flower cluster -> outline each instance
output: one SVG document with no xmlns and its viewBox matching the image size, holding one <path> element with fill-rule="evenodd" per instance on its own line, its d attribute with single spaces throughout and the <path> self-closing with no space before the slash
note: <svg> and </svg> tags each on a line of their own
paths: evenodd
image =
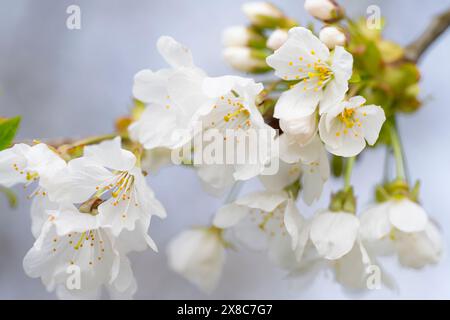
<svg viewBox="0 0 450 320">
<path fill-rule="evenodd" d="M 344 10 L 332 0 L 306 0 L 305 11 L 326 24 L 318 33 L 302 26 L 271 4 L 260 2 L 245 3 L 243 9 L 251 25 L 231 27 L 224 32 L 224 57 L 235 69 L 249 73 L 273 73 L 273 79 L 262 84 L 251 78 L 231 75 L 211 77 L 195 64 L 190 50 L 169 36 L 159 37 L 156 48 L 169 66 L 156 71 L 145 69 L 135 75 L 132 90 L 134 105 L 131 115 L 117 120 L 117 133 L 54 147 L 45 143 L 17 144 L 0 152 L 0 187 L 9 188 L 19 184 L 37 187 L 31 194 L 32 232 L 36 241 L 24 259 L 24 269 L 29 276 L 40 278 L 48 290 L 55 291 L 60 298 L 98 298 L 105 287 L 113 299 L 132 298 L 138 287 L 127 255 L 131 252 L 158 248 L 148 233 L 152 217 L 165 218 L 166 212 L 146 182 L 146 176 L 166 164 L 179 164 L 195 170 L 207 191 L 219 195 L 230 189 L 228 200 L 215 214 L 210 225 L 193 227 L 176 236 L 167 246 L 169 267 L 205 292 L 212 292 L 219 283 L 228 248 L 245 247 L 266 252 L 270 260 L 288 272 L 290 278 L 313 276 L 320 270 L 331 270 L 340 284 L 353 289 L 367 289 L 372 285 L 394 287 L 394 281 L 379 267 L 378 256 L 395 254 L 402 265 L 416 269 L 438 262 L 442 251 L 442 241 L 438 227 L 419 204 L 419 186 L 411 187 L 404 166 L 404 157 L 394 115 L 402 108 L 394 105 L 418 100 L 414 94 L 404 94 L 396 100 L 382 99 L 375 93 L 393 72 L 410 72 L 411 68 L 393 48 L 397 46 L 367 32 L 362 26 L 344 17 Z M 359 209 L 351 180 L 352 171 L 359 155 L 369 146 L 375 147 L 383 142 L 396 159 L 396 178 L 383 180 L 376 188 L 376 201 L 365 210 Z M 344 186 L 331 196 L 329 206 L 311 215 L 297 207 L 300 200 L 308 206 L 321 199 L 324 185 L 332 175 L 344 178 Z M 265 189 L 238 197 L 236 191 L 242 182 L 258 177 Z M 371 49 L 384 71 L 379 76 L 362 56 Z M 376 283 L 369 283 L 374 271 L 379 273 Z M 415 87 L 416 82 L 408 80 L 407 88 Z"/>
<path fill-rule="evenodd" d="M 148 234 L 151 217 L 155 215 L 164 218 L 166 214 L 163 208 L 146 182 L 138 160 L 133 153 L 122 148 L 120 137 L 95 145 L 84 147 L 84 155 L 67 162 L 62 159 L 58 151 L 42 143 L 32 146 L 17 144 L 12 148 L 0 152 L 0 184 L 11 187 L 16 184 L 23 184 L 27 187 L 36 184 L 36 189 L 29 195 L 33 200 L 31 211 L 32 231 L 36 241 L 25 257 L 23 263 L 25 271 L 29 276 L 40 278 L 48 290 L 55 290 L 60 298 L 90 298 L 99 297 L 103 286 L 107 288 L 113 298 L 131 298 L 136 290 L 136 282 L 127 255 L 130 251 L 140 251 L 150 247 L 156 251 L 157 247 Z"/>
</svg>

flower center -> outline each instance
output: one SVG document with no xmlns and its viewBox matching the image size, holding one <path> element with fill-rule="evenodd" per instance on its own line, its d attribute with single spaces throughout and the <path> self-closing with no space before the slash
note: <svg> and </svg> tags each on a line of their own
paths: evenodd
<svg viewBox="0 0 450 320">
<path fill-rule="evenodd" d="M 89 230 L 81 233 L 74 232 L 62 237 L 55 236 L 52 240 L 53 247 L 52 249 L 53 255 L 68 249 L 74 250 L 71 254 L 71 259 L 67 262 L 71 265 L 78 263 L 88 263 L 89 266 L 92 266 L 96 263 L 100 263 L 103 261 L 105 253 L 105 244 L 100 232 L 96 230 Z M 89 250 L 89 253 L 85 254 L 80 253 L 84 250 Z"/>
<path fill-rule="evenodd" d="M 118 172 L 113 178 L 111 182 L 107 181 L 103 184 L 96 187 L 97 192 L 95 195 L 96 197 L 100 197 L 108 193 L 111 197 L 115 199 L 113 205 L 118 206 L 121 201 L 130 201 L 132 195 L 135 178 L 128 172 L 124 171 L 122 172 Z M 135 204 L 137 206 L 139 205 Z"/>
<path fill-rule="evenodd" d="M 284 212 L 285 206 L 282 205 L 270 212 L 259 210 L 254 210 L 250 211 L 250 220 L 257 225 L 258 229 L 270 237 L 274 237 L 276 235 L 286 236 L 287 234 L 286 229 L 284 223 Z"/>
<path fill-rule="evenodd" d="M 363 125 L 362 124 L 359 118 L 356 117 L 355 109 L 353 108 L 345 108 L 338 116 L 339 120 L 345 125 L 343 132 L 344 134 L 348 134 L 349 129 L 354 129 L 355 127 L 359 128 Z M 342 133 L 338 131 L 335 136 L 339 136 Z M 355 136 L 359 135 L 356 131 L 354 132 Z"/>
<path fill-rule="evenodd" d="M 221 96 L 217 103 L 213 107 L 214 110 L 209 122 L 210 127 L 220 130 L 233 129 L 247 129 L 251 126 L 250 113 L 243 103 L 242 99 L 232 93 L 227 96 Z"/>
</svg>

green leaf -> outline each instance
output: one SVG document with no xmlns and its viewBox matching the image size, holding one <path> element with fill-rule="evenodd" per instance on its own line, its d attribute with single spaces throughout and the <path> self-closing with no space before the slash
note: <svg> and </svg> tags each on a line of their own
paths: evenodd
<svg viewBox="0 0 450 320">
<path fill-rule="evenodd" d="M 11 208 L 15 208 L 17 205 L 17 200 L 16 196 L 11 189 L 6 188 L 4 187 L 0 187 L 0 193 L 3 193 L 6 197 L 8 201 Z"/>
<path fill-rule="evenodd" d="M 18 128 L 20 124 L 21 118 L 19 117 L 9 119 L 0 121 L 0 151 L 5 149 L 9 147 L 12 143 L 15 137 Z"/>
</svg>

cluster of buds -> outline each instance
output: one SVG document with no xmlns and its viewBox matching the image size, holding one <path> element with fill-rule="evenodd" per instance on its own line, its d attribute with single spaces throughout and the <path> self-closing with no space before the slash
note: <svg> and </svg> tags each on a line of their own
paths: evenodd
<svg viewBox="0 0 450 320">
<path fill-rule="evenodd" d="M 344 10 L 333 0 L 306 0 L 304 6 L 305 10 L 312 16 L 322 21 L 327 24 L 322 28 L 319 34 L 319 38 L 328 48 L 332 49 L 336 46 L 344 46 L 347 42 L 347 37 L 343 30 L 337 26 L 333 24 L 341 20 L 344 16 Z"/>
<path fill-rule="evenodd" d="M 223 34 L 224 56 L 225 60 L 234 68 L 243 72 L 256 73 L 263 73 L 269 71 L 270 67 L 266 63 L 266 59 L 272 52 L 280 47 L 287 38 L 287 30 L 297 25 L 297 23 L 283 14 L 281 10 L 270 3 L 264 2 L 249 2 L 242 5 L 242 10 L 250 22 L 250 26 L 235 26 L 227 28 Z"/>
</svg>

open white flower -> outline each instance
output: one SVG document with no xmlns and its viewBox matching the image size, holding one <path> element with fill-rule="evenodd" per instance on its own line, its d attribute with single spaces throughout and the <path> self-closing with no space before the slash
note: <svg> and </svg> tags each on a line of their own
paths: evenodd
<svg viewBox="0 0 450 320">
<path fill-rule="evenodd" d="M 351 251 L 357 241 L 360 223 L 358 218 L 353 214 L 345 212 L 336 212 L 327 211 L 317 214 L 312 220 L 310 228 L 310 238 L 320 256 L 329 260 L 338 260 Z"/>
<path fill-rule="evenodd" d="M 292 164 L 300 163 L 303 183 L 302 184 L 302 199 L 310 206 L 314 201 L 319 199 L 322 193 L 323 186 L 329 178 L 330 174 L 330 170 L 329 161 L 324 146 L 316 134 L 306 145 L 299 143 L 303 139 L 298 139 L 296 135 L 283 134 L 279 137 L 280 157 L 284 162 Z"/>
<path fill-rule="evenodd" d="M 339 102 L 343 100 L 348 89 L 348 81 L 352 75 L 353 56 L 342 47 L 337 46 L 332 53 L 310 30 L 300 27 L 290 29 L 287 41 L 272 55 L 267 58 L 267 64 L 275 69 L 275 74 L 282 79 L 292 81 L 300 81 L 282 94 L 275 108 L 274 117 L 281 119 L 290 119 L 302 117 L 313 114 L 320 103 L 320 114 L 327 112 L 334 108 Z"/>
<path fill-rule="evenodd" d="M 361 236 L 364 241 L 375 249 L 382 253 L 386 253 L 397 252 L 401 264 L 414 268 L 421 268 L 428 264 L 433 264 L 439 261 L 442 251 L 442 239 L 439 231 L 432 221 L 429 220 L 427 214 L 421 206 L 406 198 L 398 200 L 391 200 L 381 204 L 373 206 L 361 215 Z"/>
<path fill-rule="evenodd" d="M 67 166 L 65 161 L 54 151 L 50 149 L 47 145 L 41 143 L 33 146 L 22 144 L 17 144 L 11 148 L 0 152 L 0 185 L 11 187 L 18 184 L 23 184 L 27 187 L 36 182 L 38 185 L 34 191 L 28 196 L 33 199 L 31 207 L 32 233 L 36 239 L 39 235 L 43 224 L 46 219 L 45 209 L 56 209 L 58 205 L 50 200 L 48 188 L 54 180 Z"/>
<path fill-rule="evenodd" d="M 116 249 L 116 240 L 107 229 L 101 228 L 97 216 L 79 212 L 74 206 L 67 206 L 55 211 L 48 211 L 47 219 L 43 226 L 42 231 L 31 250 L 27 254 L 24 259 L 23 264 L 26 273 L 31 277 L 35 278 L 40 277 L 49 292 L 55 290 L 61 299 L 83 299 L 100 298 L 102 286 L 107 286 L 109 290 L 115 297 L 130 298 L 136 289 L 136 283 L 128 259 L 124 253 Z"/>
<path fill-rule="evenodd" d="M 68 164 L 67 173 L 55 181 L 50 190 L 58 201 L 81 204 L 94 199 L 99 199 L 103 202 L 98 206 L 100 223 L 104 226 L 109 226 L 114 236 L 118 236 L 123 230 L 134 230 L 137 222 L 142 223 L 144 232 L 150 246 L 156 251 L 156 246 L 146 233 L 150 223 L 151 216 L 155 215 L 164 218 L 166 214 L 164 208 L 155 197 L 153 192 L 147 184 L 134 154 L 126 150 L 122 149 L 120 136 L 112 140 L 106 141 L 99 144 L 85 147 L 83 157 L 72 160 Z"/>
<path fill-rule="evenodd" d="M 7 187 L 11 187 L 17 184 L 24 184 L 29 185 L 35 181 L 39 180 L 40 187 L 44 188 L 61 169 L 65 168 L 66 162 L 55 152 L 50 149 L 47 145 L 41 143 L 33 146 L 22 144 L 15 144 L 12 148 L 4 150 L 0 152 L 0 185 Z"/>
<path fill-rule="evenodd" d="M 225 248 L 220 229 L 214 227 L 210 228 L 194 228 L 183 232 L 176 237 L 169 243 L 167 251 L 168 257 L 168 261 L 170 268 L 207 293 L 211 293 L 216 287 L 220 279 L 225 259 Z"/>
<path fill-rule="evenodd" d="M 203 84 L 203 90 L 209 99 L 207 103 L 199 109 L 198 114 L 203 140 L 199 141 L 203 147 L 195 146 L 195 152 L 202 152 L 216 145 L 215 142 L 220 142 L 219 148 L 223 146 L 223 150 L 215 150 L 213 163 L 207 163 L 202 156 L 203 164 L 194 163 L 199 169 L 199 175 L 204 181 L 218 189 L 222 189 L 237 180 L 247 180 L 258 175 L 263 172 L 265 167 L 272 157 L 275 135 L 275 130 L 265 123 L 263 118 L 256 106 L 255 101 L 256 97 L 263 89 L 262 84 L 253 82 L 253 80 L 234 76 L 225 76 L 216 78 L 206 78 Z M 208 136 L 214 138 L 211 143 L 205 143 Z M 221 141 L 216 141 L 217 137 Z"/>
<path fill-rule="evenodd" d="M 369 145 L 374 145 L 376 142 L 383 124 L 386 118 L 384 111 L 381 107 L 374 105 L 363 105 L 366 101 L 362 96 L 356 96 L 347 101 L 341 102 L 335 110 L 322 116 L 319 123 L 319 130 L 320 136 L 329 152 L 338 156 L 349 157 L 355 156 L 361 152 L 366 146 L 366 140 Z"/>
<path fill-rule="evenodd" d="M 158 39 L 157 46 L 160 53 L 171 67 L 170 69 L 163 69 L 156 72 L 149 70 L 143 70 L 136 74 L 134 81 L 133 94 L 135 98 L 145 103 L 147 106 L 140 119 L 129 127 L 130 136 L 141 143 L 147 149 L 162 147 L 173 149 L 178 147 L 189 141 L 192 135 L 192 118 L 204 99 L 201 90 L 201 85 L 205 75 L 203 71 L 194 66 L 191 51 L 170 37 L 164 36 Z"/>
<path fill-rule="evenodd" d="M 239 199 L 233 203 L 222 207 L 217 213 L 214 219 L 214 225 L 223 229 L 230 230 L 231 236 L 235 237 L 239 242 L 253 250 L 266 250 L 271 260 L 282 267 L 289 269 L 296 265 L 302 256 L 305 242 L 308 240 L 299 233 L 303 225 L 303 219 L 295 205 L 294 201 L 290 198 L 287 192 L 281 191 L 277 192 L 269 191 L 263 191 L 250 194 Z"/>
<path fill-rule="evenodd" d="M 302 237 L 306 237 L 308 240 L 305 245 L 305 249 L 304 256 L 291 275 L 292 278 L 296 278 L 304 280 L 314 278 L 321 271 L 325 271 L 329 270 L 334 274 L 335 280 L 344 286 L 350 289 L 367 289 L 367 280 L 372 271 L 369 268 L 377 263 L 365 247 L 359 237 L 359 230 L 360 224 L 359 220 L 355 215 L 345 212 L 338 212 L 324 211 L 318 213 L 309 221 L 305 223 L 305 227 L 301 229 Z M 392 286 L 391 281 L 387 275 L 383 273 L 380 280 L 389 286 Z"/>
</svg>

